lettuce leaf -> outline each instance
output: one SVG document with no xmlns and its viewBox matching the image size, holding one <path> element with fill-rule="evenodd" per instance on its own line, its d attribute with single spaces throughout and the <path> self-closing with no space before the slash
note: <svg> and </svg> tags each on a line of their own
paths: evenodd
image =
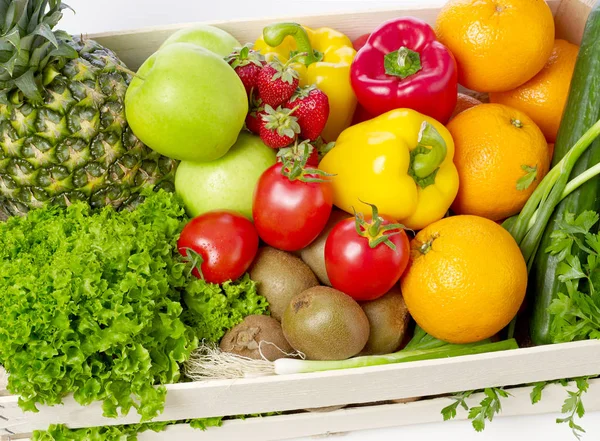
<svg viewBox="0 0 600 441">
<path fill-rule="evenodd" d="M 0 226 L 0 360 L 9 373 L 8 391 L 20 395 L 19 404 L 25 410 L 37 411 L 36 404 L 57 405 L 70 392 L 82 406 L 102 399 L 104 415 L 114 417 L 135 408 L 145 421 L 162 412 L 166 390 L 152 385 L 177 382 L 180 377 L 179 364 L 186 360 L 198 343 L 193 330 L 182 322 L 181 290 L 189 284 L 184 265 L 177 257 L 176 240 L 186 219 L 182 206 L 173 195 L 159 191 L 134 210 L 117 212 L 111 208 L 93 212 L 85 203 L 75 203 L 66 209 L 54 207 L 31 211 L 26 217 L 13 217 Z"/>
<path fill-rule="evenodd" d="M 183 320 L 193 328 L 199 341 L 216 342 L 222 338 L 226 331 L 239 323 L 248 315 L 268 313 L 268 304 L 266 299 L 257 293 L 256 283 L 251 278 L 246 274 L 237 281 L 228 281 L 221 285 L 210 284 L 198 279 L 191 282 L 187 287 L 183 299 L 188 308 L 183 315 Z"/>
</svg>

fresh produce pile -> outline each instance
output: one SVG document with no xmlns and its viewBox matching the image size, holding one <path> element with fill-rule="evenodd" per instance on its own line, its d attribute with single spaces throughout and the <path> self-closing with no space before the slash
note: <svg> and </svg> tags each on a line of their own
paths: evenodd
<svg viewBox="0 0 600 441">
<path fill-rule="evenodd" d="M 522 346 L 599 338 L 600 302 L 598 297 L 600 174 L 600 5 L 591 12 L 580 47 L 556 38 L 552 13 L 544 1 L 510 0 L 506 2 L 450 0 L 437 17 L 435 29 L 415 17 L 394 17 L 354 40 L 333 28 L 312 29 L 297 23 L 272 23 L 247 44 L 215 26 L 194 26 L 174 33 L 134 73 L 99 43 L 53 30 L 66 6 L 58 0 L 11 0 L 0 5 L 4 23 L 0 25 L 0 210 L 6 219 L 0 226 L 0 362 L 9 374 L 8 391 L 19 395 L 23 410 L 36 410 L 36 404 L 57 405 L 70 392 L 81 405 L 102 399 L 105 416 L 125 415 L 133 406 L 145 422 L 163 411 L 166 384 L 183 381 L 343 369 L 507 350 Z M 107 439 L 165 425 L 72 431 L 62 427 L 36 433 L 36 439 Z M 478 431 L 501 409 L 502 389 L 490 388 L 482 405 L 469 412 Z M 583 413 L 580 398 L 588 383 L 578 379 L 579 395 L 566 404 L 567 421 L 577 435 L 582 430 L 573 419 Z M 442 414 L 451 419 L 471 392 L 463 392 Z M 486 23 L 475 40 L 468 33 L 478 23 Z M 220 420 L 192 423 L 199 428 L 218 424 Z"/>
</svg>

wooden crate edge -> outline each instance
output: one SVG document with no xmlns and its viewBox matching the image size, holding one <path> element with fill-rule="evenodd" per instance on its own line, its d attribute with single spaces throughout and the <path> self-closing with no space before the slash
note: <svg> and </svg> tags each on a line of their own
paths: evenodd
<svg viewBox="0 0 600 441">
<path fill-rule="evenodd" d="M 555 14 L 556 34 L 557 38 L 565 39 L 576 44 L 580 44 L 583 32 L 587 18 L 593 6 L 597 0 L 562 0 L 559 5 Z"/>
<path fill-rule="evenodd" d="M 157 441 L 165 439 L 176 439 L 180 441 L 228 441 L 242 437 L 247 441 L 273 441 L 299 437 L 341 434 L 350 431 L 380 428 L 408 426 L 416 424 L 438 423 L 442 422 L 441 409 L 453 402 L 451 398 L 434 398 L 401 404 L 374 403 L 368 406 L 347 408 L 325 413 L 298 413 L 266 417 L 260 417 L 243 420 L 229 420 L 224 422 L 223 426 L 210 428 L 205 431 L 193 429 L 187 424 L 175 424 L 160 432 L 143 432 L 138 437 L 139 441 Z M 541 401 L 533 406 L 530 400 L 531 386 L 508 388 L 510 396 L 502 401 L 502 412 L 494 418 L 539 415 L 559 412 L 568 390 L 575 390 L 576 386 L 571 382 L 565 387 L 553 383 L 544 389 Z M 586 412 L 600 411 L 600 379 L 589 380 L 589 389 L 583 398 Z M 481 392 L 472 396 L 466 401 L 470 407 L 476 406 L 485 396 Z M 26 440 L 30 434 L 14 436 L 0 436 L 0 441 Z M 467 413 L 459 408 L 455 421 L 467 421 Z"/>
</svg>

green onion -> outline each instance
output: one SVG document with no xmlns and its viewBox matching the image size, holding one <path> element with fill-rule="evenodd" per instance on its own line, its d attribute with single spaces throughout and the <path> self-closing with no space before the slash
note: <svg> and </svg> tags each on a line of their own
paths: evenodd
<svg viewBox="0 0 600 441">
<path fill-rule="evenodd" d="M 274 361 L 274 369 L 276 374 L 280 375 L 345 369 L 398 363 L 437 359 L 478 354 L 513 349 L 517 349 L 518 345 L 514 339 L 510 339 L 492 343 L 455 345 L 449 344 L 437 348 L 425 349 L 402 350 L 391 354 L 383 355 L 362 356 L 338 361 L 318 361 L 283 358 Z"/>
<path fill-rule="evenodd" d="M 234 354 L 222 352 L 216 346 L 203 346 L 193 354 L 185 364 L 185 373 L 187 377 L 195 381 L 229 378 L 244 378 L 275 374 L 281 375 L 345 369 L 417 361 L 463 356 L 514 349 L 519 348 L 514 338 L 497 342 L 491 342 L 487 340 L 466 344 L 451 344 L 434 338 L 417 326 L 412 339 L 403 349 L 392 354 L 363 356 L 337 361 L 323 361 L 305 360 L 297 358 L 282 358 L 273 362 L 266 360 L 256 360 Z"/>
<path fill-rule="evenodd" d="M 578 159 L 600 134 L 600 121 L 598 121 L 584 134 L 562 159 L 544 178 L 530 197 L 519 215 L 509 219 L 502 224 L 510 233 L 517 242 L 526 261 L 529 270 L 532 264 L 546 226 L 555 208 L 564 198 L 581 185 L 600 173 L 600 164 L 592 167 L 569 182 L 570 175 Z"/>
</svg>

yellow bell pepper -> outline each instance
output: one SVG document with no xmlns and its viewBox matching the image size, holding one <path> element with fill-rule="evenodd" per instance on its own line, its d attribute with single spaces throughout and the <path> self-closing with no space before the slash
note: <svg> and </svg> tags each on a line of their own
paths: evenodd
<svg viewBox="0 0 600 441">
<path fill-rule="evenodd" d="M 453 162 L 454 144 L 450 133 L 442 124 L 431 118 L 410 109 L 396 109 L 347 129 L 339 136 L 335 146 L 320 162 L 319 169 L 335 175 L 332 179 L 335 206 L 352 214 L 354 208 L 360 212 L 363 201 L 377 206 L 380 213 L 390 216 L 411 229 L 418 230 L 442 218 L 446 213 L 457 194 L 459 182 L 457 170 Z"/>
<path fill-rule="evenodd" d="M 265 56 L 266 60 L 270 61 L 276 57 L 283 63 L 287 62 L 292 56 L 299 54 L 296 62 L 292 62 L 292 67 L 299 72 L 301 86 L 314 84 L 328 96 L 330 108 L 330 115 L 321 136 L 328 142 L 335 141 L 341 132 L 351 124 L 357 101 L 350 83 L 350 67 L 356 53 L 349 38 L 345 35 L 330 28 L 311 29 L 295 23 L 279 23 L 265 27 L 262 36 L 254 43 L 254 48 Z"/>
</svg>

